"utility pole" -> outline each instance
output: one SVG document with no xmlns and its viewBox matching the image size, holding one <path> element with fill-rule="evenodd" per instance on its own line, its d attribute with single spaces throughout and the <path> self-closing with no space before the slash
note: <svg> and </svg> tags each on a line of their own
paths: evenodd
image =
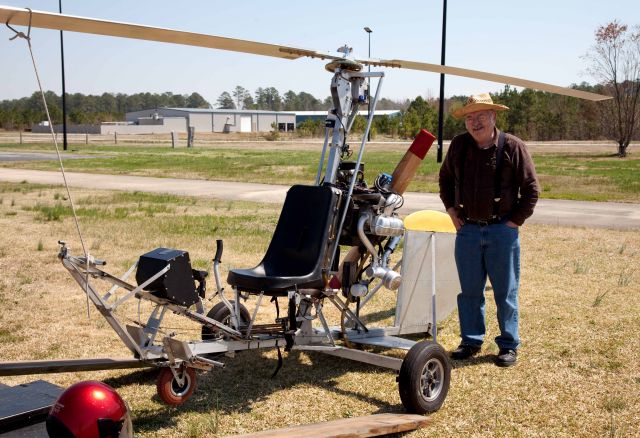
<svg viewBox="0 0 640 438">
<path fill-rule="evenodd" d="M 444 95 L 445 77 L 444 73 L 440 73 L 440 92 L 439 101 L 438 136 L 437 161 L 438 163 L 442 162 L 443 148 L 443 139 L 444 107 Z M 447 0 L 443 0 L 443 17 L 441 47 L 441 65 L 444 66 L 445 64 L 446 32 L 446 22 L 447 4 Z"/>
<path fill-rule="evenodd" d="M 62 84 L 62 106 L 63 128 L 63 150 L 67 150 L 68 146 L 67 133 L 66 102 L 66 98 L 65 75 L 64 60 L 63 37 L 63 32 L 61 29 L 60 34 L 61 58 Z M 59 13 L 62 14 L 61 0 L 59 0 Z"/>
<path fill-rule="evenodd" d="M 370 83 L 371 79 L 370 77 L 366 79 L 368 83 L 367 94 L 368 109 L 367 118 L 371 117 L 371 112 L 370 89 Z M 370 60 L 371 54 L 371 36 L 372 30 L 368 27 L 364 27 L 364 29 L 368 34 L 368 57 Z M 369 129 L 367 141 L 371 141 L 371 134 Z M 371 73 L 371 66 L 369 63 L 368 68 L 368 72 Z"/>
</svg>

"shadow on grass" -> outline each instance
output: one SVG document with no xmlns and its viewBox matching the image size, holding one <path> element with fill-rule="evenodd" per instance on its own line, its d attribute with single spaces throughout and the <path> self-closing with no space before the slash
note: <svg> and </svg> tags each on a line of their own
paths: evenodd
<svg viewBox="0 0 640 438">
<path fill-rule="evenodd" d="M 495 364 L 495 358 L 496 358 L 495 354 L 482 354 L 484 355 L 475 356 L 469 359 L 461 360 L 457 360 L 449 359 L 453 369 L 457 369 L 464 368 L 470 366 L 475 366 L 487 363 Z"/>
<path fill-rule="evenodd" d="M 127 374 L 121 375 L 117 377 L 109 378 L 102 382 L 116 389 L 120 388 L 120 387 L 129 385 L 134 384 L 155 382 L 156 376 L 157 378 L 159 368 L 151 367 L 153 368 L 147 368 L 140 370 Z"/>
<path fill-rule="evenodd" d="M 310 385 L 347 397 L 352 397 L 370 404 L 378 408 L 372 413 L 405 412 L 400 403 L 392 404 L 372 396 L 338 387 L 337 378 L 349 372 L 366 373 L 375 373 L 381 378 L 396 379 L 393 371 L 384 372 L 378 367 L 312 352 L 304 352 L 312 363 L 302 363 L 300 350 L 283 354 L 283 366 L 278 374 L 272 380 L 271 376 L 277 365 L 277 359 L 263 356 L 264 351 L 254 350 L 238 353 L 234 359 L 225 359 L 227 366 L 221 370 L 217 369 L 207 374 L 198 374 L 198 386 L 194 394 L 183 406 L 171 407 L 163 404 L 156 394 L 152 399 L 159 404 L 159 408 L 137 411 L 133 421 L 134 429 L 139 432 L 153 432 L 157 430 L 176 426 L 178 413 L 187 412 L 224 415 L 251 412 L 253 404 L 265 400 L 272 394 L 300 385 Z M 158 371 L 154 369 L 147 369 L 105 380 L 107 384 L 116 388 L 134 384 L 145 384 L 154 385 Z"/>
<path fill-rule="evenodd" d="M 395 315 L 395 307 L 390 309 L 377 311 L 378 312 L 368 313 L 362 317 L 364 323 L 369 323 L 380 322 Z"/>
</svg>

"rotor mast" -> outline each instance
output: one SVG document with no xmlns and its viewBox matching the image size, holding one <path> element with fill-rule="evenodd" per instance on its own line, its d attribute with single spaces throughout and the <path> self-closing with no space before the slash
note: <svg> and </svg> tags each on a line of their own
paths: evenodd
<svg viewBox="0 0 640 438">
<path fill-rule="evenodd" d="M 349 57 L 353 49 L 345 45 L 337 50 L 344 54 L 343 58 L 335 59 L 325 66 L 326 70 L 333 73 L 330 88 L 333 106 L 328 113 L 325 124 L 327 130 L 331 130 L 331 140 L 329 146 L 329 154 L 323 183 L 336 184 L 338 169 L 342 156 L 348 152 L 347 136 L 353 125 L 360 105 L 367 103 L 368 85 L 366 78 L 373 77 L 382 77 L 384 73 L 378 72 L 370 73 L 362 72 L 363 65 Z M 325 148 L 329 137 L 327 132 Z M 371 120 L 373 112 L 368 116 Z M 370 119 L 367 126 L 370 127 Z"/>
</svg>

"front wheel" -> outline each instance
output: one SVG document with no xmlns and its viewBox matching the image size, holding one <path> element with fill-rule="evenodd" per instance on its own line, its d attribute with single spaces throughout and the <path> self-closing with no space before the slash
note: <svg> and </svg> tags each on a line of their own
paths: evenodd
<svg viewBox="0 0 640 438">
<path fill-rule="evenodd" d="M 157 380 L 157 392 L 161 400 L 166 404 L 174 406 L 179 405 L 187 401 L 191 396 L 195 390 L 197 385 L 196 374 L 194 368 L 182 366 L 176 371 L 183 379 L 182 386 L 174 375 L 170 367 L 163 367 L 161 370 Z"/>
<path fill-rule="evenodd" d="M 437 343 L 430 341 L 423 341 L 416 344 L 410 349 L 402 363 L 398 380 L 400 397 L 404 406 L 408 412 L 419 414 L 431 413 L 437 411 L 443 404 L 448 392 L 450 381 L 451 367 L 445 350 Z"/>
</svg>

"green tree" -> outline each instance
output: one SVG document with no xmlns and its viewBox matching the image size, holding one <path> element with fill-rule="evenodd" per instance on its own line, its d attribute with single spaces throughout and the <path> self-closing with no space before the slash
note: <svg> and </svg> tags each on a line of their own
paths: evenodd
<svg viewBox="0 0 640 438">
<path fill-rule="evenodd" d="M 256 95 L 255 102 L 257 109 L 266 110 L 279 111 L 282 106 L 282 100 L 278 91 L 278 90 L 273 87 L 269 87 L 267 88 L 258 88 L 256 91 Z"/>
<path fill-rule="evenodd" d="M 322 102 L 309 93 L 303 92 L 298 93 L 297 98 L 298 102 L 298 106 L 294 109 L 306 111 L 322 110 Z"/>
<path fill-rule="evenodd" d="M 283 110 L 288 111 L 296 110 L 300 110 L 298 100 L 298 95 L 294 91 L 290 90 L 284 94 L 283 99 Z"/>
<path fill-rule="evenodd" d="M 210 106 L 208 102 L 198 93 L 194 92 L 188 96 L 186 100 L 186 103 L 189 108 L 209 108 Z"/>
<path fill-rule="evenodd" d="M 233 99 L 229 93 L 225 91 L 225 92 L 221 93 L 217 100 L 217 108 L 222 109 L 235 109 L 235 104 Z"/>
<path fill-rule="evenodd" d="M 296 129 L 299 136 L 306 137 L 311 137 L 313 136 L 318 137 L 323 135 L 325 128 L 324 120 L 316 120 L 309 118 L 297 125 Z"/>
<path fill-rule="evenodd" d="M 323 106 L 322 102 L 309 93 L 301 92 L 297 94 L 294 91 L 290 90 L 284 94 L 282 102 L 282 109 L 286 111 L 292 111 L 296 110 L 303 111 L 322 110 Z"/>
<path fill-rule="evenodd" d="M 98 105 L 100 112 L 108 114 L 114 114 L 118 113 L 117 103 L 116 98 L 113 94 L 107 93 L 103 93 L 100 97 L 99 101 L 99 105 Z"/>
<path fill-rule="evenodd" d="M 422 128 L 432 132 L 434 131 L 437 125 L 437 113 L 432 103 L 427 101 L 420 96 L 419 96 L 410 103 L 408 108 L 404 113 L 402 117 L 402 125 L 400 128 L 400 135 L 405 138 L 413 138 Z"/>
<path fill-rule="evenodd" d="M 406 110 L 410 104 L 410 100 L 407 99 L 403 100 L 394 100 L 387 98 L 383 97 L 377 102 L 376 109 L 379 110 Z"/>
<path fill-rule="evenodd" d="M 351 131 L 355 133 L 362 133 L 365 131 L 366 127 L 367 120 L 365 117 L 358 114 L 359 115 L 356 115 L 352 125 Z"/>
<path fill-rule="evenodd" d="M 179 94 L 175 95 L 168 93 L 168 102 L 167 106 L 169 107 L 180 108 L 184 108 L 188 106 L 187 103 L 185 96 Z"/>
<path fill-rule="evenodd" d="M 443 135 L 444 139 L 450 140 L 455 136 L 465 131 L 464 119 L 458 119 L 454 118 L 450 113 L 445 116 L 443 127 Z"/>
</svg>

